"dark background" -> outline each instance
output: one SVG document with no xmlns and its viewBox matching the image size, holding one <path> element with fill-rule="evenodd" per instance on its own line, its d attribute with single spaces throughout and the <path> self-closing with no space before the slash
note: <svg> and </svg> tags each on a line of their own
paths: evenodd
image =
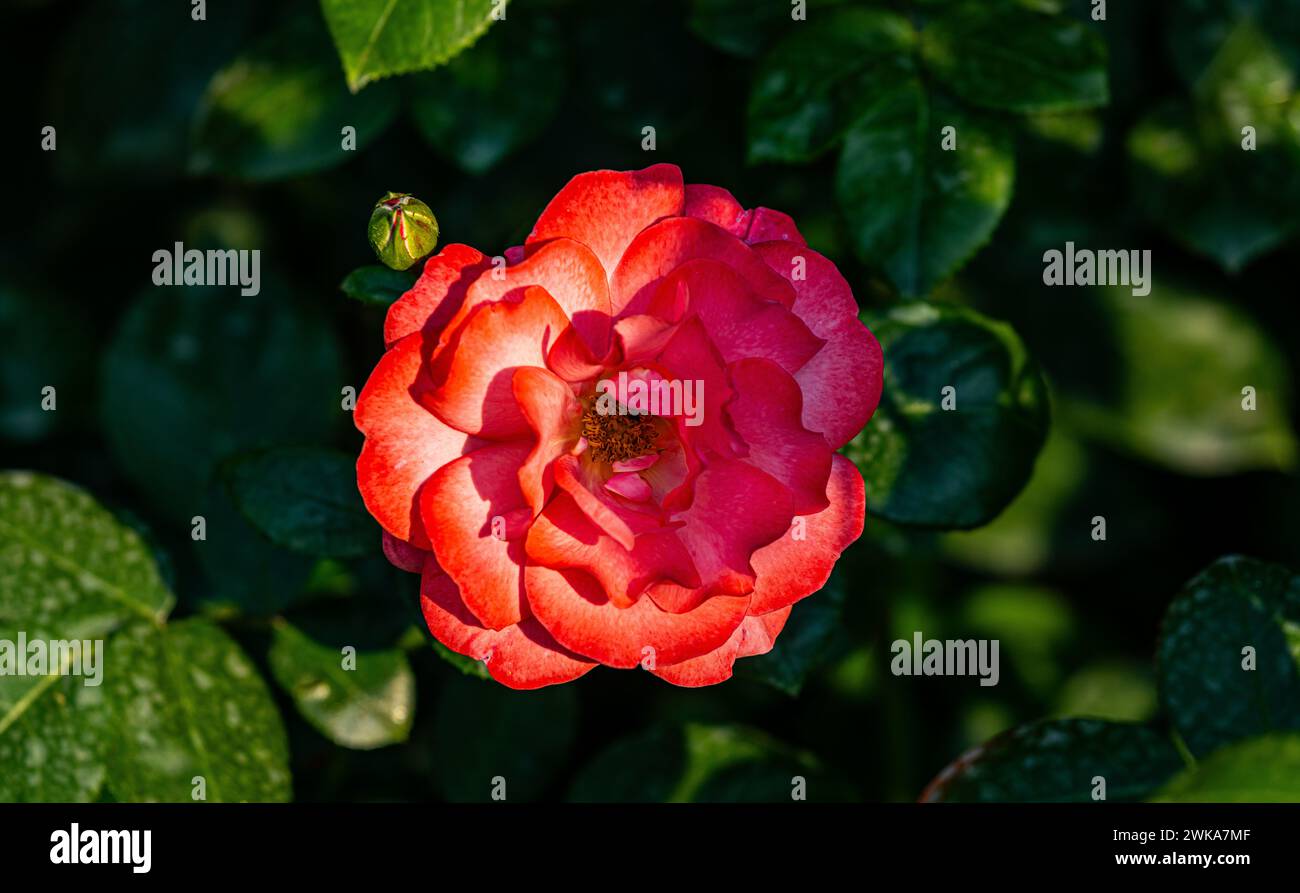
<svg viewBox="0 0 1300 893">
<path fill-rule="evenodd" d="M 690 181 L 726 186 L 748 207 L 764 205 L 792 213 L 811 245 L 837 262 L 865 310 L 899 300 L 880 273 L 856 259 L 833 195 L 834 155 L 801 166 L 747 165 L 745 109 L 757 62 L 717 50 L 691 25 L 692 3 L 516 2 L 488 45 L 534 25 L 553 50 L 544 72 L 515 78 L 521 101 L 502 115 L 532 116 L 554 96 L 555 111 L 503 159 L 478 172 L 433 147 L 406 112 L 355 154 L 312 171 L 259 179 L 228 172 L 239 143 L 204 139 L 195 118 L 211 76 L 244 49 L 287 27 L 296 47 L 332 52 L 315 3 L 209 3 L 209 21 L 196 28 L 184 3 L 68 2 L 7 2 L 0 27 L 9 38 L 3 65 L 7 211 L 0 222 L 0 467 L 42 470 L 85 487 L 156 543 L 180 602 L 176 614 L 211 612 L 262 663 L 269 616 L 283 611 L 327 640 L 342 633 L 385 642 L 418 622 L 415 579 L 374 558 L 305 568 L 300 557 L 239 550 L 206 565 L 189 539 L 187 499 L 231 448 L 285 442 L 331 445 L 355 456 L 362 440 L 337 402 L 341 386 L 360 387 L 382 351 L 382 309 L 348 300 L 338 288 L 347 272 L 375 261 L 364 235 L 371 204 L 386 190 L 410 191 L 434 208 L 445 242 L 466 242 L 492 255 L 521 242 L 546 201 L 576 172 L 674 162 Z M 930 778 L 964 749 L 1018 723 L 1057 714 L 1145 720 L 1156 712 L 1151 660 L 1160 617 L 1183 583 L 1217 557 L 1235 552 L 1299 566 L 1298 479 L 1262 460 L 1189 469 L 1156 450 L 1134 449 L 1122 418 L 1097 427 L 1069 403 L 1121 404 L 1130 360 L 1094 291 L 1041 287 L 1041 252 L 1073 237 L 1081 246 L 1152 249 L 1158 285 L 1173 282 L 1238 315 L 1277 351 L 1281 383 L 1300 343 L 1293 236 L 1233 272 L 1169 234 L 1165 221 L 1178 198 L 1150 196 L 1126 149 L 1129 132 L 1156 107 L 1192 94 L 1176 65 L 1180 3 L 1113 2 L 1107 28 L 1111 103 L 1065 129 L 1095 133 L 1082 150 L 1019 123 L 1016 196 L 990 243 L 931 299 L 966 304 L 1013 324 L 1046 374 L 1053 394 L 1053 434 L 1028 490 L 1006 515 L 975 535 L 906 530 L 872 518 L 836 574 L 843 614 L 824 634 L 816 664 L 797 696 L 745 675 L 707 690 L 679 690 L 647 675 L 598 669 L 574 684 L 532 695 L 511 695 L 446 663 L 426 640 L 410 648 L 419 698 L 409 741 L 364 753 L 336 746 L 300 719 L 289 696 L 274 686 L 289 732 L 297 800 L 466 799 L 449 767 L 513 760 L 524 799 L 585 795 L 632 799 L 659 795 L 638 760 L 682 762 L 681 725 L 752 728 L 768 756 L 715 777 L 705 799 L 774 799 L 788 795 L 788 762 L 813 767 L 815 799 L 914 799 Z M 165 356 L 187 325 L 219 326 L 223 312 L 182 301 L 183 289 L 152 289 L 152 253 L 182 239 L 188 246 L 261 248 L 263 289 L 256 299 L 225 293 L 232 314 L 264 332 L 252 340 L 237 325 L 197 373 L 231 411 L 194 420 L 158 414 L 172 392 L 149 367 L 109 378 L 109 355 L 133 305 L 152 321 L 138 348 Z M 1002 640 L 1002 682 L 994 689 L 963 678 L 895 678 L 888 673 L 889 642 L 916 629 L 930 636 L 988 636 Z M 444 90 L 437 71 L 365 87 L 358 101 L 403 103 Z M 1161 385 L 1182 398 L 1219 385 L 1233 394 L 1250 381 L 1203 381 L 1204 358 L 1189 355 Z M 141 432 L 187 470 L 169 476 L 153 455 L 131 455 Z M 58 384 L 59 412 L 33 415 L 41 383 Z M 627 736 L 642 736 L 635 757 L 593 760 Z M 58 151 L 39 151 L 42 125 L 58 126 Z M 1089 518 L 1107 515 L 1108 542 L 1091 541 Z M 1283 389 L 1284 422 L 1293 431 L 1300 405 Z M 294 308 L 288 317 L 246 305 L 260 300 Z M 656 127 L 657 151 L 641 150 L 641 127 Z M 284 420 L 283 402 L 322 410 Z M 1154 326 L 1140 335 L 1158 352 L 1163 332 Z M 322 88 L 347 93 L 341 70 Z M 1224 187 L 1249 190 L 1224 167 Z M 466 122 L 492 137 L 486 115 Z"/>
</svg>

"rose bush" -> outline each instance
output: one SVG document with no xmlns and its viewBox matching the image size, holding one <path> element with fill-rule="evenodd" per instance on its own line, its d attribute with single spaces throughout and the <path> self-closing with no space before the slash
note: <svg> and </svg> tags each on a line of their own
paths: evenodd
<svg viewBox="0 0 1300 893">
<path fill-rule="evenodd" d="M 882 367 L 879 345 L 860 321 L 850 288 L 831 262 L 808 248 L 789 216 L 766 208 L 744 209 L 724 188 L 684 184 L 678 168 L 663 164 L 632 172 L 598 171 L 578 175 L 549 203 L 525 242 L 495 260 L 465 245 L 450 245 L 426 262 L 420 280 L 389 309 L 385 325 L 386 350 L 359 397 L 354 420 L 366 438 L 356 469 L 364 503 L 383 528 L 385 553 L 397 566 L 422 575 L 422 608 L 430 630 L 447 648 L 485 662 L 492 677 L 513 688 L 532 688 L 572 680 L 598 665 L 644 668 L 674 684 L 698 687 L 727 679 L 737 658 L 768 652 L 797 601 L 821 588 L 842 551 L 862 533 L 864 485 L 854 465 L 835 453 L 863 427 L 879 400 Z M 699 417 L 604 412 L 597 404 L 598 385 L 622 372 L 636 380 L 698 384 Z"/>
</svg>

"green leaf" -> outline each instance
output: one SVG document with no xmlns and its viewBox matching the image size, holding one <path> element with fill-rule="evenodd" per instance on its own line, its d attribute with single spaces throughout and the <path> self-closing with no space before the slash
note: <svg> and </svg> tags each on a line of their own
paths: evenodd
<svg viewBox="0 0 1300 893">
<path fill-rule="evenodd" d="M 754 2 L 750 0 L 692 0 L 688 26 L 692 33 L 719 51 L 744 58 L 756 57 L 763 49 L 785 36 L 820 23 L 824 13 L 830 12 L 845 0 L 809 0 L 804 6 L 806 18 L 798 21 L 793 18 L 794 5 L 782 2 Z"/>
<path fill-rule="evenodd" d="M 0 287 L 0 342 L 6 346 L 0 354 L 0 441 L 32 442 L 41 440 L 57 430 L 69 430 L 69 420 L 80 420 L 84 389 L 77 385 L 93 374 L 93 356 L 97 345 L 84 314 L 75 310 L 74 306 L 52 295 L 14 288 L 6 283 Z M 52 388 L 53 410 L 44 406 L 47 386 Z"/>
<path fill-rule="evenodd" d="M 88 802 L 94 800 L 106 779 L 105 759 L 113 734 L 101 686 L 85 684 L 90 680 L 76 675 L 30 677 L 0 676 L 0 764 L 6 768 L 0 775 L 0 802 Z M 97 652 L 102 667 L 103 648 Z"/>
<path fill-rule="evenodd" d="M 1152 798 L 1159 802 L 1223 803 L 1300 802 L 1300 733 L 1275 733 L 1228 745 L 1177 776 Z"/>
<path fill-rule="evenodd" d="M 295 553 L 275 544 L 255 528 L 235 506 L 225 481 L 213 480 L 198 511 L 205 520 L 205 539 L 191 541 L 192 551 L 204 573 L 207 587 L 193 594 L 206 613 L 214 617 L 237 615 L 267 616 L 278 613 L 306 596 L 303 591 L 311 577 L 317 561 L 311 557 Z"/>
<path fill-rule="evenodd" d="M 751 161 L 806 161 L 815 158 L 838 141 L 857 119 L 870 110 L 878 94 L 904 81 L 913 70 L 911 55 L 916 35 L 908 19 L 890 12 L 852 8 L 830 12 L 794 29 L 759 64 L 748 106 L 748 156 Z"/>
<path fill-rule="evenodd" d="M 944 536 L 943 546 L 946 553 L 975 568 L 1003 575 L 1022 576 L 1030 574 L 1048 565 L 1054 554 L 1062 550 L 1056 532 L 1063 526 L 1064 516 L 1087 481 L 1088 453 L 1060 424 L 1053 423 L 1028 484 L 996 519 L 974 530 L 955 532 Z"/>
<path fill-rule="evenodd" d="M 1247 21 L 1233 29 L 1196 85 L 1195 105 L 1174 104 L 1156 108 L 1144 117 L 1129 135 L 1128 151 L 1141 204 L 1149 216 L 1175 238 L 1232 273 L 1295 235 L 1299 224 L 1293 208 L 1300 199 L 1300 181 L 1293 175 L 1300 158 L 1300 99 L 1294 88 L 1296 73 L 1269 36 Z M 1254 149 L 1244 150 L 1245 127 L 1253 128 Z"/>
<path fill-rule="evenodd" d="M 1124 383 L 1117 397 L 1106 400 L 1064 395 L 1060 411 L 1080 433 L 1130 451 L 1183 473 L 1203 475 L 1230 474 L 1253 468 L 1288 469 L 1295 463 L 1296 443 L 1289 424 L 1290 376 L 1281 351 L 1252 320 L 1229 303 L 1156 283 L 1148 295 L 1134 295 L 1128 287 L 1105 288 L 1099 296 L 1115 340 L 1116 366 L 1124 371 Z M 1253 388 L 1255 410 L 1245 409 L 1246 387 Z"/>
<path fill-rule="evenodd" d="M 220 628 L 204 620 L 192 619 L 160 628 L 140 623 L 121 631 L 108 644 L 104 674 L 106 694 L 114 709 L 117 740 L 108 760 L 113 794 L 123 801 L 191 801 L 201 777 L 208 802 L 287 801 L 291 794 L 287 742 L 281 719 L 268 689 L 250 660 Z"/>
<path fill-rule="evenodd" d="M 311 725 L 336 744 L 353 749 L 366 750 L 406 741 L 411 727 L 415 703 L 415 679 L 405 656 L 400 650 L 354 651 L 350 657 L 356 663 L 349 669 L 344 667 L 344 655 L 341 649 L 319 643 L 283 619 L 274 622 L 272 642 L 268 658 L 272 674 Z"/>
<path fill-rule="evenodd" d="M 567 798 L 573 802 L 661 803 L 669 801 L 685 773 L 687 759 L 684 735 L 680 729 L 671 727 L 655 727 L 646 732 L 616 741 L 589 761 L 574 781 Z"/>
<path fill-rule="evenodd" d="M 400 0 L 321 0 L 322 10 L 340 56 L 350 89 L 355 92 L 374 80 L 442 65 L 474 43 L 492 24 L 496 8 L 506 11 L 504 0 Z"/>
<path fill-rule="evenodd" d="M 930 72 L 947 88 L 971 103 L 988 108 L 1019 113 L 1069 111 L 1105 105 L 1108 101 L 1105 43 L 1089 26 L 1060 16 L 1043 15 L 1010 5 L 985 2 L 958 6 L 930 21 L 921 33 L 921 55 Z"/>
<path fill-rule="evenodd" d="M 757 730 L 741 726 L 692 724 L 679 727 L 656 727 L 617 742 L 591 760 L 574 781 L 568 799 L 575 802 L 792 802 L 797 778 L 802 778 L 804 798 L 814 802 L 843 800 L 845 792 L 842 780 L 825 771 L 810 754 L 794 750 Z"/>
<path fill-rule="evenodd" d="M 985 318 L 971 310 L 949 305 L 906 304 L 867 318 L 884 354 L 884 388 L 877 412 L 865 429 L 845 449 L 845 454 L 857 464 L 866 481 L 868 512 L 892 522 L 944 529 L 976 527 L 987 522 L 1005 508 L 1027 482 L 1048 429 L 1048 400 L 1040 372 L 1009 325 Z M 943 409 L 946 397 L 954 401 L 952 410 Z"/>
<path fill-rule="evenodd" d="M 353 150 L 360 150 L 377 138 L 398 114 L 399 96 L 393 85 L 381 85 L 362 98 L 350 93 L 339 74 L 324 27 L 314 15 L 287 18 L 286 23 L 230 62 L 213 77 L 198 109 L 189 168 L 192 173 L 215 173 L 253 180 L 267 180 L 303 174 L 339 165 L 353 156 L 353 151 L 344 147 L 345 127 L 354 128 Z"/>
<path fill-rule="evenodd" d="M 1056 700 L 1054 712 L 1060 716 L 1085 716 L 1116 721 L 1145 722 L 1155 715 L 1158 699 L 1154 678 L 1147 662 L 1110 660 L 1089 665 L 1075 673 L 1061 686 Z"/>
<path fill-rule="evenodd" d="M 106 649 L 93 643 L 132 619 L 156 623 L 164 618 L 174 603 L 148 546 L 134 530 L 118 521 L 83 490 L 53 478 L 24 472 L 0 472 L 0 639 L 15 645 L 21 632 L 27 641 L 80 640 L 79 653 L 61 652 L 63 662 L 47 676 L 0 675 L 0 766 L 0 802 L 89 801 L 96 797 L 106 777 L 105 760 L 113 734 L 103 686 Z"/>
<path fill-rule="evenodd" d="M 924 295 L 963 265 L 989 239 L 1011 199 L 1015 169 L 1012 139 L 999 121 L 932 95 L 919 80 L 911 79 L 875 93 L 873 102 L 847 133 L 836 173 L 836 198 L 847 219 L 854 248 L 863 261 L 879 268 L 905 297 Z M 943 127 L 955 127 L 956 148 L 948 152 L 942 148 Z"/>
<path fill-rule="evenodd" d="M 358 268 L 350 273 L 343 281 L 340 287 L 347 296 L 362 303 L 385 307 L 390 306 L 415 284 L 419 276 L 418 271 L 398 271 L 379 265 L 371 265 Z"/>
<path fill-rule="evenodd" d="M 1157 670 L 1162 704 L 1189 750 L 1199 758 L 1230 742 L 1267 732 L 1300 730 L 1300 578 L 1287 568 L 1241 557 L 1229 557 L 1217 561 L 1187 584 L 1165 614 L 1157 647 Z"/>
<path fill-rule="evenodd" d="M 226 463 L 223 470 L 235 504 L 248 520 L 274 543 L 299 553 L 325 557 L 360 557 L 374 551 L 379 541 L 379 530 L 367 512 L 357 489 L 354 458 L 335 450 L 313 447 L 283 447 L 237 456 Z"/>
<path fill-rule="evenodd" d="M 565 760 L 576 733 L 577 699 L 572 686 L 554 686 L 534 691 L 517 691 L 464 676 L 449 677 L 441 694 L 434 722 L 434 774 L 446 798 L 454 802 L 489 801 L 501 790 L 497 779 L 503 780 L 505 800 L 517 802 L 537 799 Z"/>
<path fill-rule="evenodd" d="M 435 152 L 472 174 L 482 174 L 536 137 L 552 119 L 564 95 L 566 76 L 562 39 L 554 22 L 546 18 L 533 18 L 526 27 L 505 27 L 492 31 L 473 52 L 460 55 L 442 69 L 412 78 L 410 111 L 418 129 Z"/>
<path fill-rule="evenodd" d="M 1292 0 L 1182 0 L 1175 15 L 1166 16 L 1163 21 L 1174 67 L 1189 85 L 1197 82 L 1234 29 L 1243 23 L 1273 37 L 1278 47 L 1286 56 L 1292 71 L 1300 72 L 1300 17 L 1296 17 Z"/>
<path fill-rule="evenodd" d="M 430 635 L 429 637 L 434 650 L 443 661 L 460 671 L 464 675 L 480 679 L 487 680 L 491 678 L 490 673 L 483 661 L 479 661 L 451 650 Z"/>
<path fill-rule="evenodd" d="M 192 112 L 212 76 L 247 40 L 257 11 L 252 0 L 230 0 L 203 22 L 192 21 L 187 8 L 162 12 L 152 0 L 104 0 L 82 7 L 55 53 L 55 69 L 47 81 L 52 88 L 48 121 L 58 127 L 58 146 L 53 159 L 62 175 L 92 184 L 110 176 L 167 177 L 182 174 L 189 143 Z M 148 64 L 124 64 L 129 60 L 148 60 Z"/>
<path fill-rule="evenodd" d="M 277 282 L 264 275 L 262 294 L 246 297 L 218 288 L 150 288 L 134 302 L 110 344 L 104 360 L 101 413 L 108 440 L 120 467 L 169 518 L 190 524 L 218 461 L 234 453 L 279 441 L 320 442 L 345 418 L 338 397 L 344 384 L 339 347 L 333 331 L 320 312 L 288 299 Z"/>
<path fill-rule="evenodd" d="M 1147 726 L 1086 719 L 1046 720 L 1016 728 L 965 754 L 936 777 L 920 798 L 926 802 L 1092 802 L 1096 776 L 1105 779 L 1105 800 L 1125 802 L 1145 799 L 1185 765 L 1171 740 Z"/>
<path fill-rule="evenodd" d="M 24 630 L 30 639 L 45 636 L 69 639 L 98 638 L 132 618 L 160 623 L 175 602 L 161 577 L 151 551 L 136 532 L 118 521 L 82 489 L 50 477 L 24 472 L 4 472 L 0 474 L 0 630 Z"/>
<path fill-rule="evenodd" d="M 793 697 L 798 696 L 809 674 L 831 658 L 831 646 L 841 629 L 843 604 L 845 599 L 845 578 L 839 571 L 835 571 L 822 590 L 795 605 L 785 626 L 771 651 L 765 654 L 740 660 L 736 665 L 735 675 L 739 678 L 751 678 L 765 682 Z"/>
</svg>

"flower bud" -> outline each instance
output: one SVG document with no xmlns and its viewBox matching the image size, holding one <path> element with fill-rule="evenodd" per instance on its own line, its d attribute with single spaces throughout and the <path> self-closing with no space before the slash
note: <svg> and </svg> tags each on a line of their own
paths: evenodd
<svg viewBox="0 0 1300 893">
<path fill-rule="evenodd" d="M 388 192 L 375 205 L 368 227 L 369 240 L 379 259 L 387 266 L 396 270 L 405 270 L 433 251 L 437 244 L 439 231 L 435 216 L 428 206 L 409 194 Z"/>
</svg>

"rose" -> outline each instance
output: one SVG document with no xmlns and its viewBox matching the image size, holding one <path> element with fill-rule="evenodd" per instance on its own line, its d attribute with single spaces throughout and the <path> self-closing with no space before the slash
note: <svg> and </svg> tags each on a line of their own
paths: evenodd
<svg viewBox="0 0 1300 893">
<path fill-rule="evenodd" d="M 632 172 L 596 171 L 576 176 L 548 205 L 523 245 L 494 260 L 465 245 L 450 245 L 427 261 L 415 286 L 390 307 L 385 326 L 387 349 L 359 397 L 354 420 L 366 438 L 356 469 L 365 504 L 384 529 L 385 552 L 397 566 L 422 574 L 422 606 L 431 633 L 451 650 L 484 661 L 493 678 L 513 688 L 533 688 L 575 679 L 595 666 L 642 667 L 677 685 L 698 686 L 728 679 L 736 658 L 768 652 L 797 601 L 822 587 L 840 553 L 862 533 L 865 500 L 862 479 L 851 463 L 835 453 L 865 425 L 879 399 L 882 367 L 878 342 L 860 322 L 850 288 L 830 261 L 808 248 L 789 216 L 762 207 L 745 211 L 725 189 L 684 183 L 677 167 L 663 164 Z M 660 405 L 660 415 L 633 413 L 629 391 L 654 384 L 697 398 L 694 416 Z"/>
</svg>

